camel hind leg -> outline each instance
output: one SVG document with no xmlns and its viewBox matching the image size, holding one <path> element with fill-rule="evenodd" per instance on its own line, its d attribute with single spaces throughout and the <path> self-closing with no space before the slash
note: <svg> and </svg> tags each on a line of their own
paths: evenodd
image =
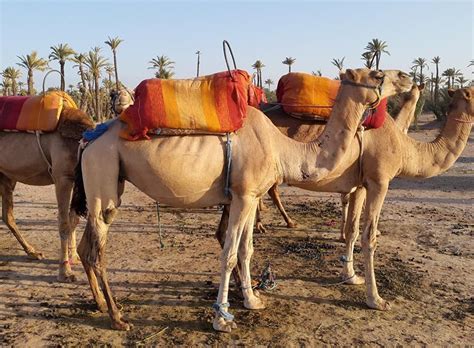
<svg viewBox="0 0 474 348">
<path fill-rule="evenodd" d="M 272 199 L 273 203 L 276 205 L 284 219 L 287 224 L 288 229 L 289 228 L 295 228 L 297 225 L 297 223 L 293 221 L 286 211 L 281 201 L 277 184 L 273 185 L 268 192 L 268 193 Z"/>
<path fill-rule="evenodd" d="M 128 330 L 132 327 L 122 317 L 113 297 L 108 281 L 105 253 L 108 230 L 115 217 L 119 203 L 119 160 L 109 153 L 100 153 L 101 149 L 92 147 L 86 150 L 83 154 L 81 165 L 88 210 L 87 225 L 78 248 L 79 256 L 86 272 L 93 295 L 99 309 L 103 311 L 107 308 L 112 322 L 112 328 L 120 330 Z M 104 155 L 107 159 L 107 169 L 95 167 Z"/>
<path fill-rule="evenodd" d="M 33 246 L 31 246 L 21 233 L 18 228 L 15 221 L 13 209 L 13 193 L 16 183 L 16 182 L 8 178 L 4 175 L 0 174 L 0 195 L 2 198 L 2 219 L 6 225 L 21 245 L 24 250 L 27 254 L 29 258 L 39 260 L 45 258 L 41 252 L 37 252 Z"/>
</svg>

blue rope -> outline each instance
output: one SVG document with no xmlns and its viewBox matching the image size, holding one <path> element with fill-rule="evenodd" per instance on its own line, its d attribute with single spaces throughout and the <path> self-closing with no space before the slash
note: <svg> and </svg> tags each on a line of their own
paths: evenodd
<svg viewBox="0 0 474 348">
<path fill-rule="evenodd" d="M 216 303 L 213 304 L 212 307 L 220 317 L 221 317 L 226 321 L 233 321 L 235 316 L 224 310 L 230 307 L 230 304 L 228 303 L 224 303 L 220 304 L 216 302 Z"/>
</svg>

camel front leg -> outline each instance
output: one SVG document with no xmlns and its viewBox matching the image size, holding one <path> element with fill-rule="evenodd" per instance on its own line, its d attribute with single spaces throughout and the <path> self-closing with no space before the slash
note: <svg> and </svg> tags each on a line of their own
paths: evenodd
<svg viewBox="0 0 474 348">
<path fill-rule="evenodd" d="M 276 205 L 284 219 L 287 224 L 288 229 L 289 228 L 295 228 L 298 224 L 292 220 L 287 213 L 281 201 L 277 184 L 273 185 L 268 192 L 268 193 L 272 199 L 273 203 Z"/>
<path fill-rule="evenodd" d="M 265 308 L 265 304 L 259 296 L 258 292 L 254 292 L 252 286 L 252 282 L 250 270 L 250 261 L 254 251 L 253 244 L 253 228 L 258 202 L 256 202 L 249 215 L 246 226 L 243 231 L 238 251 L 238 259 L 241 267 L 242 281 L 241 287 L 244 298 L 244 306 L 249 309 L 261 309 Z"/>
<path fill-rule="evenodd" d="M 346 284 L 355 285 L 365 284 L 364 278 L 357 276 L 353 266 L 354 264 L 354 255 L 353 253 L 355 244 L 359 234 L 359 223 L 362 210 L 366 195 L 366 189 L 360 186 L 355 192 L 348 194 L 347 215 L 347 220 L 345 224 L 345 230 L 344 234 L 346 237 L 345 242 L 345 254 L 342 259 L 343 265 L 343 270 L 341 274 L 342 279 L 346 280 Z"/>
<path fill-rule="evenodd" d="M 13 207 L 13 193 L 16 183 L 0 173 L 0 194 L 2 198 L 2 219 L 6 225 L 21 245 L 24 250 L 27 254 L 29 258 L 39 260 L 44 258 L 43 253 L 35 251 L 34 247 L 30 245 L 20 232 L 16 224 L 14 216 Z"/>
<path fill-rule="evenodd" d="M 69 256 L 69 246 L 71 239 L 72 228 L 70 222 L 70 217 L 69 208 L 73 184 L 70 180 L 62 178 L 55 178 L 55 187 L 58 206 L 58 220 L 60 240 L 61 244 L 60 257 L 59 263 L 60 261 L 58 280 L 61 282 L 74 282 L 76 279 L 72 271 Z"/>
<path fill-rule="evenodd" d="M 374 271 L 374 255 L 377 245 L 377 230 L 380 213 L 388 188 L 388 182 L 384 182 L 382 183 L 370 180 L 368 186 L 367 199 L 365 213 L 365 225 L 362 237 L 362 249 L 364 254 L 365 264 L 365 272 L 367 291 L 367 305 L 371 308 L 381 310 L 390 310 L 390 304 L 379 296 Z"/>
<path fill-rule="evenodd" d="M 349 200 L 351 195 L 350 193 L 348 194 L 341 194 L 341 206 L 342 210 L 341 221 L 340 232 L 340 236 L 339 240 L 341 241 L 345 241 L 346 240 L 345 231 L 348 215 L 348 210 Z"/>
<path fill-rule="evenodd" d="M 230 276 L 237 263 L 237 257 L 238 249 L 243 231 L 247 223 L 249 215 L 252 209 L 255 209 L 255 197 L 244 197 L 234 196 L 230 205 L 229 224 L 225 238 L 224 248 L 221 255 L 221 277 L 219 291 L 217 300 L 213 307 L 216 313 L 213 323 L 214 330 L 225 332 L 229 332 L 237 326 L 233 321 L 233 317 L 228 311 L 229 304 L 228 301 L 228 296 Z"/>
<path fill-rule="evenodd" d="M 70 259 L 69 260 L 71 264 L 74 264 L 79 262 L 80 260 L 79 256 L 77 252 L 76 241 L 76 228 L 79 222 L 79 218 L 73 209 L 70 209 L 69 216 L 69 221 L 71 232 L 70 231 L 69 248 L 69 255 Z"/>
</svg>

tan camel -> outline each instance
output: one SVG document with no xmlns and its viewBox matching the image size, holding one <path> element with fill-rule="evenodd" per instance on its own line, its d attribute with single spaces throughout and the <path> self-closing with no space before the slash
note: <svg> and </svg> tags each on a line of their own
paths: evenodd
<svg viewBox="0 0 474 348">
<path fill-rule="evenodd" d="M 358 162 L 359 146 L 355 141 L 348 150 L 345 158 L 339 167 L 326 178 L 319 182 L 311 181 L 292 185 L 313 191 L 328 192 L 352 192 L 356 188 L 350 198 L 348 220 L 345 228 L 346 240 L 346 253 L 342 276 L 348 284 L 364 284 L 364 279 L 356 275 L 353 266 L 353 248 L 359 233 L 359 221 L 364 200 L 367 196 L 364 220 L 365 225 L 362 237 L 362 247 L 365 261 L 365 281 L 367 285 L 367 305 L 371 308 L 382 310 L 389 310 L 391 305 L 379 296 L 375 280 L 373 259 L 376 246 L 376 232 L 380 213 L 390 181 L 395 177 L 416 178 L 428 178 L 439 174 L 449 169 L 460 155 L 466 145 L 474 119 L 474 86 L 449 92 L 453 99 L 446 124 L 438 137 L 430 143 L 419 142 L 407 136 L 395 123 L 391 118 L 387 118 L 383 127 L 366 131 L 363 150 L 361 178 Z M 217 239 L 221 239 L 225 230 L 219 229 Z M 239 274 L 233 274 L 238 278 Z"/>
<path fill-rule="evenodd" d="M 105 248 L 108 230 L 120 204 L 120 196 L 123 191 L 123 180 L 129 181 L 153 199 L 168 205 L 187 208 L 212 206 L 219 204 L 230 204 L 229 226 L 221 259 L 221 278 L 217 302 L 213 305 L 216 315 L 213 324 L 215 330 L 229 332 L 235 327 L 232 316 L 228 311 L 228 294 L 230 274 L 237 262 L 237 254 L 241 261 L 244 307 L 251 309 L 264 309 L 264 303 L 252 290 L 249 265 L 253 250 L 252 234 L 258 200 L 276 182 L 296 183 L 314 178 L 321 179 L 329 174 L 338 166 L 355 134 L 365 109 L 370 105 L 375 105 L 381 97 L 408 90 L 412 84 L 408 75 L 399 71 L 371 71 L 366 69 L 347 70 L 329 121 L 321 137 L 314 142 L 305 144 L 297 142 L 281 134 L 265 115 L 256 109 L 248 107 L 244 126 L 232 135 L 232 164 L 230 174 L 230 198 L 224 194 L 225 178 L 225 137 L 214 135 L 154 137 L 149 141 L 125 141 L 118 136 L 122 126 L 120 122 L 113 123 L 109 130 L 85 149 L 81 159 L 83 183 L 77 175 L 73 206 L 79 214 L 89 209 L 86 228 L 78 250 L 89 281 L 93 295 L 101 311 L 108 307 L 113 329 L 130 330 L 130 325 L 123 320 L 113 298 L 108 282 L 105 261 Z M 81 199 L 81 187 L 86 195 Z M 100 279 L 101 290 L 97 286 Z M 84 207 L 87 196 L 87 208 Z"/>
<path fill-rule="evenodd" d="M 61 249 L 58 281 L 68 282 L 75 280 L 69 261 L 77 258 L 75 235 L 74 230 L 79 220 L 73 211 L 69 212 L 69 207 L 73 183 L 73 174 L 77 159 L 78 142 L 82 137 L 83 131 L 94 126 L 92 120 L 79 109 L 64 108 L 61 114 L 57 130 L 54 132 L 42 134 L 40 138 L 41 147 L 47 159 L 51 165 L 51 176 L 48 170 L 48 165 L 43 157 L 35 134 L 20 132 L 0 132 L 0 146 L 2 150 L 0 156 L 0 194 L 2 198 L 2 219 L 19 242 L 29 257 L 36 259 L 43 259 L 43 254 L 35 250 L 22 235 L 15 222 L 13 211 L 13 192 L 17 182 L 36 186 L 55 185 L 56 196 L 58 205 L 58 213 L 59 231 L 61 242 Z"/>
<path fill-rule="evenodd" d="M 303 142 L 309 142 L 313 140 L 316 132 L 318 134 L 324 130 L 324 125 L 318 124 L 313 124 L 289 117 L 280 111 L 269 113 L 269 116 L 277 127 L 286 135 Z M 395 124 L 406 134 L 415 114 L 416 106 L 418 100 L 424 88 L 424 83 L 419 86 L 414 84 L 410 91 L 402 94 L 401 107 L 395 118 Z M 288 214 L 284 208 L 279 195 L 278 186 L 274 185 L 268 192 L 270 196 L 282 215 L 289 228 L 295 227 L 296 223 Z M 344 233 L 345 223 L 347 218 L 350 193 L 343 193 L 341 196 L 341 202 L 342 210 L 340 230 L 340 240 L 345 241 Z M 265 233 L 266 231 L 260 217 L 260 209 L 257 209 L 256 228 L 260 233 Z M 354 140 L 353 147 L 360 146 L 359 140 Z M 311 125 L 311 132 L 308 132 L 306 125 Z M 281 116 L 288 119 L 284 123 Z M 292 126 L 288 127 L 289 122 Z"/>
</svg>

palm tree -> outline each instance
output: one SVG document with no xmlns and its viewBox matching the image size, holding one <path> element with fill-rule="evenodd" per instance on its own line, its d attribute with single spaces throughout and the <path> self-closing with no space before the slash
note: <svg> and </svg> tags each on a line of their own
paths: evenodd
<svg viewBox="0 0 474 348">
<path fill-rule="evenodd" d="M 286 57 L 284 61 L 282 61 L 283 64 L 288 65 L 289 73 L 291 72 L 291 66 L 293 65 L 296 60 L 296 58 L 290 57 Z"/>
<path fill-rule="evenodd" d="M 412 78 L 415 84 L 416 82 L 417 84 L 417 79 L 418 75 L 417 74 L 417 66 L 413 66 L 412 65 L 411 70 L 409 74 Z"/>
<path fill-rule="evenodd" d="M 364 66 L 369 69 L 371 69 L 373 64 L 373 53 L 368 51 L 363 53 L 362 52 L 361 59 L 365 61 Z"/>
<path fill-rule="evenodd" d="M 268 90 L 272 89 L 271 88 L 271 85 L 275 84 L 274 83 L 274 81 L 270 79 L 267 79 L 263 82 L 268 86 Z"/>
<path fill-rule="evenodd" d="M 84 69 L 84 67 L 86 59 L 86 55 L 81 53 L 80 54 L 76 54 L 72 60 L 77 64 L 72 67 L 78 67 L 78 74 L 80 75 L 81 81 L 81 85 L 82 85 L 79 89 L 81 93 L 80 108 L 81 110 L 86 111 L 87 97 L 88 87 L 86 81 L 86 77 Z"/>
<path fill-rule="evenodd" d="M 337 67 L 339 71 L 341 71 L 343 70 L 345 57 L 341 58 L 343 59 L 339 59 L 333 58 L 331 62 L 333 65 Z"/>
<path fill-rule="evenodd" d="M 471 60 L 468 66 L 468 67 L 473 66 L 474 66 L 474 60 Z"/>
<path fill-rule="evenodd" d="M 375 66 L 377 70 L 379 69 L 379 65 L 382 52 L 383 53 L 390 55 L 390 53 L 386 50 L 388 46 L 386 42 L 378 39 L 372 39 L 367 45 L 365 49 L 373 55 L 371 62 L 371 67 L 374 60 L 375 58 Z"/>
<path fill-rule="evenodd" d="M 116 89 L 118 92 L 119 88 L 119 84 L 118 73 L 117 63 L 116 52 L 117 48 L 124 40 L 121 39 L 117 37 L 113 38 L 108 37 L 108 40 L 104 42 L 111 48 L 113 55 L 114 63 L 115 79 Z"/>
<path fill-rule="evenodd" d="M 148 68 L 151 69 L 155 69 L 159 70 L 154 74 L 156 78 L 166 79 L 170 79 L 174 74 L 175 73 L 171 70 L 175 68 L 174 67 L 175 62 L 170 60 L 167 56 L 163 55 L 152 59 L 149 63 L 152 66 Z"/>
<path fill-rule="evenodd" d="M 17 95 L 18 91 L 17 79 L 21 77 L 21 72 L 20 70 L 13 67 L 7 67 L 2 73 L 2 74 L 5 79 L 10 81 L 11 90 L 13 95 Z"/>
<path fill-rule="evenodd" d="M 49 56 L 50 61 L 51 60 L 58 60 L 60 65 L 61 79 L 61 91 L 65 91 L 65 75 L 64 68 L 66 60 L 70 60 L 70 58 L 69 57 L 75 54 L 75 52 L 67 43 L 65 44 L 60 44 L 56 46 L 52 46 L 49 48 L 53 51 L 52 52 Z"/>
<path fill-rule="evenodd" d="M 27 94 L 32 96 L 34 87 L 33 76 L 33 71 L 36 70 L 42 71 L 46 70 L 48 66 L 48 62 L 44 59 L 39 57 L 38 56 L 36 51 L 32 51 L 31 54 L 24 56 L 18 56 L 21 62 L 16 64 L 26 69 L 27 69 L 27 82 L 28 87 Z"/>
<path fill-rule="evenodd" d="M 419 77 L 419 82 L 420 84 L 425 82 L 426 78 L 423 74 L 423 69 L 424 67 L 428 68 L 428 66 L 425 58 L 423 58 L 419 57 L 412 62 L 418 69 L 419 66 L 420 70 Z"/>
<path fill-rule="evenodd" d="M 1 81 L 0 85 L 2 89 L 2 94 L 3 96 L 7 96 L 9 95 L 9 91 L 11 87 L 11 81 L 8 79 L 4 77 L 2 83 Z M 4 73 L 0 73 L 2 76 L 3 74 Z"/>
<path fill-rule="evenodd" d="M 195 53 L 197 56 L 197 72 L 196 76 L 199 77 L 200 71 L 200 59 L 201 51 L 199 50 Z"/>
<path fill-rule="evenodd" d="M 316 72 L 314 71 L 312 71 L 312 75 L 315 76 L 322 76 L 322 74 L 321 70 L 317 70 Z"/>
<path fill-rule="evenodd" d="M 101 109 L 100 104 L 100 88 L 99 79 L 101 75 L 101 69 L 105 68 L 108 64 L 107 59 L 99 55 L 100 51 L 100 47 L 95 47 L 90 51 L 89 51 L 87 57 L 86 55 L 85 64 L 88 68 L 94 82 L 95 106 L 94 104 L 95 109 L 95 113 L 98 120 L 102 121 Z"/>
<path fill-rule="evenodd" d="M 453 68 L 447 68 L 441 75 L 447 77 L 447 83 L 448 89 L 452 87 L 454 87 L 455 78 L 463 74 L 457 69 Z"/>
<path fill-rule="evenodd" d="M 439 97 L 439 86 L 440 82 L 439 73 L 439 66 L 440 60 L 441 60 L 439 56 L 435 56 L 432 60 L 432 63 L 434 63 L 436 67 L 436 72 L 435 79 L 434 84 L 435 82 L 434 99 L 435 105 L 439 104 L 438 103 Z"/>
<path fill-rule="evenodd" d="M 456 82 L 460 85 L 460 88 L 463 88 L 466 83 L 470 81 L 466 79 L 462 75 L 456 78 Z"/>
<path fill-rule="evenodd" d="M 262 83 L 262 76 L 261 71 L 263 67 L 265 67 L 264 63 L 262 61 L 258 60 L 251 66 L 255 69 L 256 69 L 257 77 L 257 87 L 259 87 L 261 88 L 263 84 Z"/>
</svg>

